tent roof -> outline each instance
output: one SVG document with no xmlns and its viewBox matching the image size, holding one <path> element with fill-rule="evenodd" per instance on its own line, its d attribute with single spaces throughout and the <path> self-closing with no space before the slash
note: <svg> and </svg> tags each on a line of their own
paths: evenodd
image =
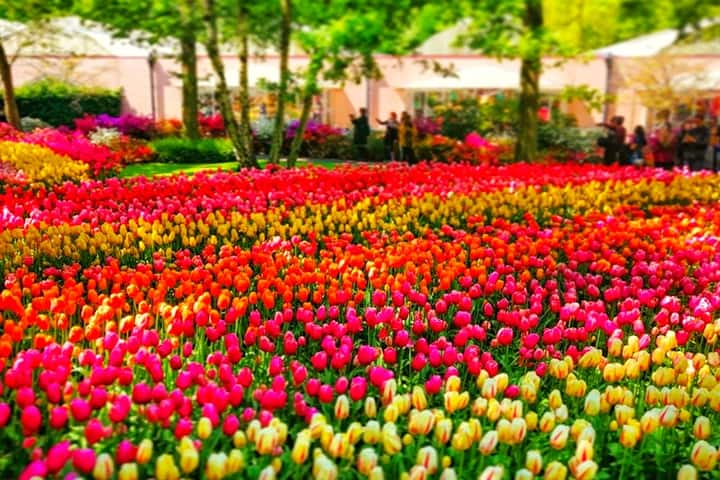
<svg viewBox="0 0 720 480">
<path fill-rule="evenodd" d="M 77 17 L 63 17 L 50 20 L 38 26 L 27 25 L 5 21 L 0 24 L 0 35 L 5 37 L 6 48 L 12 53 L 20 50 L 23 56 L 42 56 L 46 55 L 140 57 L 147 57 L 154 48 L 149 46 L 143 46 L 138 38 L 134 40 L 119 38 L 115 38 L 109 30 L 96 23 L 84 21 Z M 162 46 L 153 46 L 158 53 L 164 53 L 168 52 L 168 46 Z"/>
<path fill-rule="evenodd" d="M 453 26 L 439 32 L 429 38 L 416 49 L 416 53 L 422 55 L 460 55 L 477 54 L 478 52 L 471 49 L 466 46 L 457 46 L 456 42 L 459 36 L 467 31 L 469 20 L 463 20 Z"/>
</svg>

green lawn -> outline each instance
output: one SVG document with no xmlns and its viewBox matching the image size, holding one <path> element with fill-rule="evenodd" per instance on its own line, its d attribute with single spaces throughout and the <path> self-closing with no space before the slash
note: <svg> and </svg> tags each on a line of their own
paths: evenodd
<svg viewBox="0 0 720 480">
<path fill-rule="evenodd" d="M 152 162 L 129 165 L 122 170 L 119 175 L 122 178 L 141 176 L 151 177 L 155 175 L 163 176 L 181 172 L 188 174 L 192 174 L 204 170 L 216 170 L 220 169 L 230 171 L 235 170 L 237 166 L 237 162 L 213 163 L 200 164 L 198 163 L 187 164 L 179 163 L 169 163 Z M 301 166 L 309 163 L 331 169 L 340 164 L 347 163 L 342 161 L 328 160 L 300 160 L 297 165 Z M 260 160 L 260 165 L 263 166 L 267 163 L 265 160 Z"/>
</svg>

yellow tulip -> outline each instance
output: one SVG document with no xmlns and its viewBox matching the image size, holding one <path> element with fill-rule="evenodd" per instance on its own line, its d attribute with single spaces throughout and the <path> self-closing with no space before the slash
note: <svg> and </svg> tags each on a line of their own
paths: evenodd
<svg viewBox="0 0 720 480">
<path fill-rule="evenodd" d="M 697 474 L 697 470 L 691 465 L 682 465 L 677 474 L 677 480 L 697 480 L 698 475 Z"/>
<path fill-rule="evenodd" d="M 155 473 L 156 480 L 178 480 L 180 477 L 180 472 L 175 463 L 172 455 L 166 454 L 162 454 L 157 458 Z"/>
<path fill-rule="evenodd" d="M 679 414 L 678 409 L 672 405 L 668 405 L 664 407 L 660 413 L 659 422 L 663 427 L 670 428 L 674 427 L 677 423 Z"/>
<path fill-rule="evenodd" d="M 531 472 L 535 475 L 538 475 L 542 471 L 543 465 L 543 460 L 540 451 L 536 450 L 528 450 L 526 454 L 525 468 Z"/>
<path fill-rule="evenodd" d="M 629 420 L 633 418 L 634 414 L 634 409 L 624 405 L 615 405 L 615 418 L 619 425 L 625 425 Z"/>
<path fill-rule="evenodd" d="M 623 447 L 628 448 L 632 448 L 635 446 L 641 435 L 640 429 L 634 425 L 627 424 L 623 426 L 620 435 L 620 442 Z"/>
<path fill-rule="evenodd" d="M 590 460 L 585 460 L 578 465 L 575 472 L 574 476 L 576 480 L 592 480 L 595 476 L 598 469 L 598 465 L 594 461 Z"/>
<path fill-rule="evenodd" d="M 524 468 L 520 469 L 515 472 L 514 480 L 533 480 L 534 476 L 533 473 L 528 470 Z"/>
<path fill-rule="evenodd" d="M 393 423 L 397 421 L 399 414 L 397 407 L 393 403 L 385 408 L 383 416 L 384 421 L 389 423 Z"/>
<path fill-rule="evenodd" d="M 209 418 L 205 417 L 201 417 L 198 422 L 197 427 L 197 433 L 199 438 L 203 440 L 207 439 L 212 433 L 212 428 L 213 430 L 212 424 Z"/>
<path fill-rule="evenodd" d="M 314 459 L 312 473 L 315 480 L 335 480 L 338 476 L 338 471 L 337 466 L 334 462 L 324 455 L 319 455 Z"/>
<path fill-rule="evenodd" d="M 564 448 L 567 442 L 569 435 L 569 426 L 561 424 L 556 426 L 550 435 L 549 442 L 552 448 L 558 450 Z"/>
<path fill-rule="evenodd" d="M 414 386 L 412 391 L 411 400 L 412 406 L 416 409 L 421 411 L 426 409 L 428 404 L 424 389 L 419 386 Z"/>
<path fill-rule="evenodd" d="M 97 458 L 94 468 L 92 473 L 95 480 L 109 480 L 113 477 L 114 469 L 114 463 L 112 458 L 109 454 L 105 453 L 101 453 Z"/>
<path fill-rule="evenodd" d="M 373 445 L 381 440 L 382 435 L 379 423 L 375 420 L 371 420 L 367 422 L 364 428 L 363 441 L 368 444 Z"/>
<path fill-rule="evenodd" d="M 348 449 L 350 445 L 345 434 L 339 433 L 333 436 L 328 446 L 327 451 L 332 457 L 337 458 L 343 457 L 345 453 Z"/>
<path fill-rule="evenodd" d="M 441 419 L 436 423 L 434 433 L 435 438 L 438 442 L 442 444 L 446 444 L 450 440 L 452 432 L 453 427 L 451 419 Z"/>
<path fill-rule="evenodd" d="M 299 465 L 304 463 L 309 457 L 310 443 L 309 439 L 304 436 L 298 438 L 295 443 L 292 450 L 291 454 L 291 458 L 293 462 Z"/>
<path fill-rule="evenodd" d="M 384 450 L 386 454 L 390 455 L 394 455 L 398 453 L 402 450 L 402 441 L 395 431 L 387 429 L 383 426 L 382 441 Z"/>
<path fill-rule="evenodd" d="M 544 433 L 548 433 L 555 428 L 555 415 L 550 411 L 544 413 L 540 420 L 539 425 L 540 430 Z"/>
<path fill-rule="evenodd" d="M 493 453 L 498 443 L 499 437 L 498 432 L 494 430 L 489 430 L 491 431 L 486 432 L 480 441 L 478 449 L 483 455 L 489 455 Z"/>
<path fill-rule="evenodd" d="M 268 426 L 259 430 L 255 439 L 255 443 L 256 451 L 261 455 L 267 455 L 272 454 L 275 449 L 278 445 L 278 434 L 275 428 Z"/>
<path fill-rule="evenodd" d="M 693 426 L 693 434 L 697 440 L 706 440 L 709 438 L 711 431 L 711 426 L 710 421 L 707 417 L 703 416 L 698 416 Z"/>
<path fill-rule="evenodd" d="M 124 463 L 120 468 L 118 472 L 118 480 L 137 480 L 139 477 L 138 468 L 136 463 Z"/>
<path fill-rule="evenodd" d="M 226 468 L 228 474 L 231 475 L 242 471 L 245 465 L 245 460 L 244 455 L 242 451 L 238 449 L 232 449 L 229 454 L 228 457 Z"/>
<path fill-rule="evenodd" d="M 347 396 L 343 394 L 338 396 L 336 400 L 334 410 L 334 414 L 336 419 L 341 420 L 346 419 L 349 415 L 349 401 Z"/>
<path fill-rule="evenodd" d="M 357 458 L 357 467 L 359 472 L 365 476 L 369 476 L 371 472 L 378 464 L 378 456 L 374 449 L 367 447 L 361 450 Z"/>
<path fill-rule="evenodd" d="M 501 480 L 503 477 L 504 471 L 502 466 L 491 466 L 485 468 L 478 478 L 478 480 Z"/>
<path fill-rule="evenodd" d="M 223 478 L 226 474 L 227 459 L 227 455 L 223 453 L 211 453 L 207 461 L 205 473 L 208 480 L 219 480 Z"/>
<path fill-rule="evenodd" d="M 194 471 L 197 467 L 199 463 L 199 456 L 197 451 L 193 448 L 183 450 L 180 455 L 180 468 L 184 474 L 190 473 Z"/>
<path fill-rule="evenodd" d="M 269 465 L 263 469 L 260 473 L 258 480 L 275 480 L 276 478 L 276 472 L 272 465 Z"/>
<path fill-rule="evenodd" d="M 144 439 L 139 443 L 136 455 L 136 462 L 141 465 L 147 464 L 151 460 L 153 453 L 153 444 L 152 440 L 148 439 Z"/>
<path fill-rule="evenodd" d="M 530 411 L 532 412 L 528 412 L 525 416 L 525 419 L 528 430 L 533 431 L 537 428 L 538 422 L 538 416 L 536 412 Z"/>
<path fill-rule="evenodd" d="M 563 403 L 562 396 L 559 390 L 555 389 L 550 393 L 548 399 L 549 403 L 549 407 L 554 410 L 560 407 Z"/>
<path fill-rule="evenodd" d="M 461 379 L 455 375 L 450 375 L 445 382 L 445 388 L 446 392 L 452 392 L 450 391 L 459 392 L 462 382 L 461 384 Z"/>
<path fill-rule="evenodd" d="M 368 476 L 368 480 L 384 480 L 384 472 L 382 468 L 383 467 L 377 466 L 373 468 Z"/>
<path fill-rule="evenodd" d="M 594 451 L 593 444 L 587 440 L 581 440 L 577 443 L 575 456 L 579 462 L 583 462 L 587 460 L 593 460 Z"/>
<path fill-rule="evenodd" d="M 377 408 L 375 400 L 373 397 L 367 397 L 364 404 L 364 409 L 365 415 L 369 418 L 375 418 L 377 414 Z"/>
<path fill-rule="evenodd" d="M 567 476 L 567 467 L 558 461 L 554 461 L 546 466 L 544 477 L 545 480 L 565 480 Z"/>
<path fill-rule="evenodd" d="M 429 475 L 433 475 L 438 469 L 438 455 L 437 451 L 434 447 L 430 446 L 426 446 L 421 448 L 418 452 L 416 460 L 416 465 L 422 465 L 426 470 Z"/>
<path fill-rule="evenodd" d="M 717 449 L 704 440 L 697 441 L 692 449 L 690 458 L 693 464 L 701 471 L 709 471 L 713 470 L 717 462 L 717 458 L 718 454 Z"/>
</svg>

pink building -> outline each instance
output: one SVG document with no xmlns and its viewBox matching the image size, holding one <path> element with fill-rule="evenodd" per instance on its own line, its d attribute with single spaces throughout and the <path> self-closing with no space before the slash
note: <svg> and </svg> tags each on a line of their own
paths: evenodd
<svg viewBox="0 0 720 480">
<path fill-rule="evenodd" d="M 159 118 L 181 117 L 181 84 L 178 74 L 180 69 L 169 46 L 157 48 L 141 47 L 128 41 L 115 39 L 98 27 L 84 24 L 72 17 L 56 21 L 42 33 L 42 39 L 28 42 L 5 40 L 7 51 L 17 53 L 13 66 L 14 81 L 19 85 L 46 76 L 56 76 L 75 83 L 123 89 L 124 95 L 124 110 L 138 114 L 154 114 Z M 383 79 L 343 84 L 323 84 L 323 93 L 316 99 L 315 113 L 328 123 L 340 126 L 349 125 L 349 114 L 368 106 L 370 119 L 385 118 L 392 111 L 408 111 L 415 115 L 429 114 L 429 103 L 460 95 L 481 96 L 518 89 L 519 61 L 501 61 L 452 46 L 456 31 L 451 29 L 430 39 L 411 56 L 401 58 L 377 56 Z M 561 109 L 577 116 L 581 126 L 592 126 L 611 113 L 625 115 L 627 125 L 652 123 L 652 108 L 643 104 L 636 85 L 628 85 L 627 72 L 642 58 L 655 55 L 674 41 L 672 34 L 661 33 L 609 47 L 580 60 L 545 59 L 545 72 L 541 78 L 541 90 L 548 95 L 561 92 L 565 87 L 585 85 L 600 92 L 614 94 L 617 102 L 604 111 L 589 111 L 579 103 L 561 105 Z M 278 56 L 271 51 L 251 58 L 250 77 L 255 113 L 267 108 L 271 100 L 263 92 L 263 81 L 275 82 L 278 77 Z M 684 54 L 680 59 L 689 65 L 697 65 L 711 73 L 702 88 L 708 98 L 720 93 L 720 76 L 712 72 L 720 71 L 720 49 L 709 55 Z M 214 87 L 214 76 L 207 56 L 199 49 L 198 63 L 201 94 L 210 97 Z M 234 54 L 224 55 L 229 86 L 237 86 L 238 59 Z M 298 72 L 307 64 L 307 58 L 300 52 L 291 52 L 290 69 Z M 439 74 L 428 68 L 432 63 L 452 72 L 450 76 Z M 0 32 L 9 32 L 18 26 L 0 22 Z M 151 66 L 149 59 L 152 51 L 158 60 Z"/>
</svg>

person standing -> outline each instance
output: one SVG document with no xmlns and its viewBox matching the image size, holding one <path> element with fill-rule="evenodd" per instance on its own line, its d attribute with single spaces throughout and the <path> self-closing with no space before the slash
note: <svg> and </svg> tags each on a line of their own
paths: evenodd
<svg viewBox="0 0 720 480">
<path fill-rule="evenodd" d="M 377 120 L 378 123 L 386 127 L 384 138 L 384 152 L 385 160 L 394 161 L 396 158 L 397 145 L 399 136 L 399 131 L 398 133 L 399 125 L 396 112 L 391 112 L 389 118 L 385 121 Z"/>
<path fill-rule="evenodd" d="M 615 163 L 625 164 L 626 160 L 625 143 L 626 131 L 623 125 L 624 117 L 618 116 L 614 116 L 609 123 L 603 123 L 597 124 L 608 129 L 608 135 L 600 140 L 600 146 L 604 148 L 603 163 L 606 165 L 611 165 Z"/>
<path fill-rule="evenodd" d="M 360 116 L 356 117 L 351 114 L 350 118 L 353 125 L 353 143 L 355 158 L 357 160 L 367 160 L 368 140 L 370 133 L 370 129 L 366 108 L 360 108 Z"/>
<path fill-rule="evenodd" d="M 630 153 L 630 163 L 637 165 L 642 165 L 644 160 L 644 151 L 648 144 L 644 128 L 641 125 L 637 125 L 634 130 L 631 143 L 629 147 Z"/>
<path fill-rule="evenodd" d="M 399 140 L 401 151 L 402 159 L 408 162 L 408 164 L 413 165 L 417 163 L 417 161 L 414 150 L 417 137 L 417 130 L 409 114 L 403 111 L 403 113 L 399 127 Z"/>
<path fill-rule="evenodd" d="M 704 123 L 702 117 L 697 116 L 690 119 L 685 124 L 680 136 L 680 141 L 682 149 L 682 156 L 683 163 L 687 164 L 691 171 L 698 171 L 703 169 L 706 154 L 710 139 L 710 132 L 708 128 Z"/>
<path fill-rule="evenodd" d="M 672 126 L 668 121 L 664 120 L 659 123 L 655 128 L 650 139 L 650 143 L 655 165 L 666 170 L 670 170 L 674 167 L 675 143 Z"/>
</svg>

